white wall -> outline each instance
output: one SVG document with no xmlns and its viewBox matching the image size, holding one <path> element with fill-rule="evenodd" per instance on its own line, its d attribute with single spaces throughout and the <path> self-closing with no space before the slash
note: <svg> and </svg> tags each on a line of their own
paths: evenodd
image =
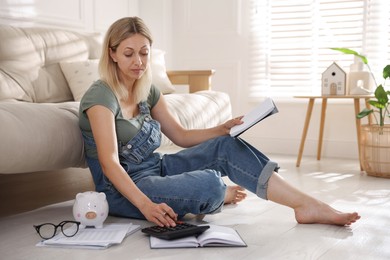
<svg viewBox="0 0 390 260">
<path fill-rule="evenodd" d="M 227 92 L 231 97 L 234 115 L 240 115 L 255 105 L 247 100 L 247 95 L 248 33 L 248 16 L 246 12 L 248 1 L 244 0 L 119 0 L 112 1 L 100 0 L 0 0 L 0 23 L 4 23 L 22 26 L 41 26 L 58 27 L 81 31 L 95 31 L 104 33 L 110 24 L 121 17 L 137 15 L 143 18 L 149 26 L 154 36 L 154 47 L 166 50 L 167 67 L 171 69 L 217 69 L 212 83 L 214 90 Z M 305 117 L 307 101 L 294 99 L 281 99 L 274 97 L 280 111 L 278 115 L 273 116 L 244 134 L 245 138 L 249 140 L 266 153 L 297 154 Z M 358 158 L 353 105 L 352 101 L 329 101 L 324 137 L 323 156 L 351 158 Z M 316 104 L 313 114 L 305 148 L 304 155 L 315 156 L 317 143 L 320 107 Z"/>
<path fill-rule="evenodd" d="M 58 0 L 0 0 L 0 23 L 5 23 L 20 26 L 35 26 L 56 27 L 82 31 L 90 31 L 105 32 L 108 26 L 117 19 L 124 16 L 138 15 L 138 0 L 116 0 L 114 5 L 111 1 L 101 0 L 68 0 L 64 1 Z"/>
</svg>

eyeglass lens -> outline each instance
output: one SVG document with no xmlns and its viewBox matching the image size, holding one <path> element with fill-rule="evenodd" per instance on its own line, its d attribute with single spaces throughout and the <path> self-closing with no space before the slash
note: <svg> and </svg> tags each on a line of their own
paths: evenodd
<svg viewBox="0 0 390 260">
<path fill-rule="evenodd" d="M 73 222 L 66 222 L 61 226 L 61 230 L 64 235 L 68 237 L 74 236 L 78 231 L 78 225 L 77 225 Z"/>
</svg>

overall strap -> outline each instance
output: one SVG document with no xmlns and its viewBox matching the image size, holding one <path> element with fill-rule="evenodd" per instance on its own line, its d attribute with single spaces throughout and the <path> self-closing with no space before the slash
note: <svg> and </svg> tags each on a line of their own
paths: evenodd
<svg viewBox="0 0 390 260">
<path fill-rule="evenodd" d="M 140 114 L 144 115 L 148 115 L 150 114 L 150 110 L 147 102 L 145 101 L 141 101 L 139 104 Z"/>
</svg>

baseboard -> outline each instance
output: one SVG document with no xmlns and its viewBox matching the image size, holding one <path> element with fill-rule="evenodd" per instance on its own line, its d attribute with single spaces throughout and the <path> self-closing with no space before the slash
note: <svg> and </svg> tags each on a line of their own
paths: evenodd
<svg viewBox="0 0 390 260">
<path fill-rule="evenodd" d="M 17 174 L 0 174 L 0 217 L 7 216 L 32 210 L 44 206 L 68 200 L 74 199 L 77 193 L 95 189 L 89 169 L 73 168 L 68 168 L 68 169 L 46 172 L 23 173 Z"/>
</svg>

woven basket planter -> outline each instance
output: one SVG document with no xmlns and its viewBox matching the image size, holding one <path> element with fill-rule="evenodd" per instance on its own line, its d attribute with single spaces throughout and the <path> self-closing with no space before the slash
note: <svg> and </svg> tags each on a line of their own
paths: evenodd
<svg viewBox="0 0 390 260">
<path fill-rule="evenodd" d="M 361 155 L 362 165 L 364 170 L 368 175 L 377 177 L 390 178 L 390 125 L 384 125 L 382 128 L 378 125 L 361 125 Z"/>
</svg>

